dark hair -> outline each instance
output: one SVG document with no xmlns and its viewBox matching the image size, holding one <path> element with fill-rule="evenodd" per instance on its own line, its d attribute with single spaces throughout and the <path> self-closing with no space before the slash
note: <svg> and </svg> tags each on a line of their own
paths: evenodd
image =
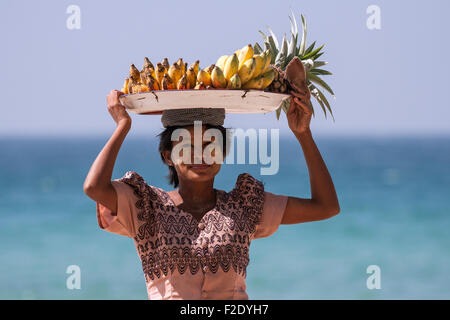
<svg viewBox="0 0 450 320">
<path fill-rule="evenodd" d="M 171 141 L 172 134 L 175 130 L 180 128 L 184 128 L 184 126 L 169 126 L 162 132 L 158 136 L 160 140 L 158 151 L 160 152 L 161 160 L 166 163 L 162 153 L 165 151 L 172 151 L 172 139 Z M 229 140 L 230 138 L 228 134 L 227 129 L 222 126 L 217 126 L 215 125 L 205 124 L 206 129 L 211 129 L 209 128 L 218 129 L 222 133 L 222 137 L 224 137 L 223 142 L 224 157 L 226 156 L 227 148 L 229 144 Z M 179 182 L 178 176 L 174 166 L 169 166 L 168 164 L 169 172 L 168 178 L 170 184 L 176 188 L 178 186 Z"/>
</svg>

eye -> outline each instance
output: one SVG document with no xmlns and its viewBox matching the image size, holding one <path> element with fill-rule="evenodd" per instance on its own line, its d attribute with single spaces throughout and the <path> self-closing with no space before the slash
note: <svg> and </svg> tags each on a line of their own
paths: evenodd
<svg viewBox="0 0 450 320">
<path fill-rule="evenodd" d="M 189 143 L 184 143 L 186 144 L 181 145 L 181 148 L 184 148 L 182 149 L 186 148 L 190 148 L 193 146 Z"/>
</svg>

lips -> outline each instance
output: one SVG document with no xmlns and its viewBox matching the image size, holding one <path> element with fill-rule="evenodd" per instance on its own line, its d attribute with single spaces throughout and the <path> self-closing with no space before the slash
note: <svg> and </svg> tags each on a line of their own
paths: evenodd
<svg viewBox="0 0 450 320">
<path fill-rule="evenodd" d="M 204 164 L 193 164 L 189 166 L 189 169 L 194 170 L 205 170 L 210 168 L 210 165 Z"/>
</svg>

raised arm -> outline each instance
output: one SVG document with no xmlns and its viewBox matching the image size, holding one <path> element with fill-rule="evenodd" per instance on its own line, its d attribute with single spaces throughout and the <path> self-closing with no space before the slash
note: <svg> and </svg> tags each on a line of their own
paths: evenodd
<svg viewBox="0 0 450 320">
<path fill-rule="evenodd" d="M 326 219 L 338 214 L 340 210 L 339 203 L 331 176 L 313 139 L 309 125 L 312 116 L 312 112 L 308 104 L 309 95 L 300 95 L 293 92 L 290 108 L 287 115 L 289 126 L 302 147 L 309 173 L 311 189 L 311 199 L 307 199 L 289 196 L 281 224 L 293 224 Z"/>
<path fill-rule="evenodd" d="M 111 137 L 101 151 L 92 165 L 85 180 L 83 187 L 85 194 L 95 201 L 101 203 L 113 212 L 117 212 L 117 196 L 114 188 L 111 182 L 112 174 L 117 155 L 124 140 L 131 127 L 131 119 L 124 107 L 119 100 L 119 96 L 124 93 L 116 90 L 112 90 L 107 97 L 108 110 L 112 117 L 116 123 L 116 128 Z"/>
</svg>

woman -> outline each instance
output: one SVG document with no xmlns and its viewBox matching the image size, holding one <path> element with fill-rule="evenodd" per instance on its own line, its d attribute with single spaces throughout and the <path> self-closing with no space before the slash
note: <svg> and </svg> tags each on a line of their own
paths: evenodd
<svg viewBox="0 0 450 320">
<path fill-rule="evenodd" d="M 173 132 L 174 126 L 166 125 L 166 131 L 161 136 L 160 151 L 162 159 L 170 167 L 171 183 L 179 189 L 168 192 L 146 183 L 138 173 L 129 171 L 120 179 L 111 181 L 114 164 L 121 145 L 131 126 L 131 118 L 119 101 L 120 92 L 113 89 L 107 97 L 108 109 L 117 126 L 113 134 L 92 165 L 84 184 L 84 192 L 97 203 L 98 225 L 105 230 L 133 238 L 142 263 L 149 299 L 248 299 L 245 282 L 246 268 L 249 262 L 249 247 L 251 240 L 268 236 L 274 233 L 280 224 L 293 224 L 330 218 L 340 212 L 338 200 L 333 183 L 322 157 L 313 140 L 309 126 L 312 114 L 308 104 L 309 95 L 294 93 L 287 116 L 289 126 L 303 149 L 310 176 L 312 198 L 308 199 L 274 194 L 264 190 L 263 184 L 247 173 L 239 175 L 234 188 L 229 192 L 213 189 L 214 176 L 220 171 L 220 163 L 207 165 L 203 159 L 200 164 L 173 161 L 170 150 L 179 142 L 168 142 L 168 130 Z M 222 129 L 220 121 L 203 126 L 203 130 L 212 127 Z M 192 134 L 192 125 L 181 126 Z"/>
</svg>

